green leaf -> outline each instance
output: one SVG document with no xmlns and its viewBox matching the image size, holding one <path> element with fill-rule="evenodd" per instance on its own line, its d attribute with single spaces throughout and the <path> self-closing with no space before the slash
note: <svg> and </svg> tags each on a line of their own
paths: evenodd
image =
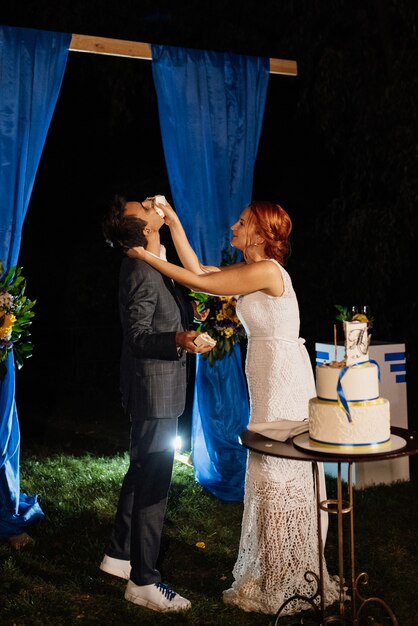
<svg viewBox="0 0 418 626">
<path fill-rule="evenodd" d="M 200 292 L 195 292 L 193 291 L 188 294 L 190 296 L 201 303 L 205 303 L 213 297 L 208 294 L 207 294 Z"/>
<path fill-rule="evenodd" d="M 32 353 L 33 349 L 33 344 L 30 342 L 24 342 L 26 343 L 21 343 L 19 346 L 19 350 L 26 358 Z"/>
<path fill-rule="evenodd" d="M 336 318 L 337 320 L 342 321 L 348 321 L 352 318 L 351 317 L 348 307 L 343 305 L 334 305 L 337 310 L 339 314 Z"/>
</svg>

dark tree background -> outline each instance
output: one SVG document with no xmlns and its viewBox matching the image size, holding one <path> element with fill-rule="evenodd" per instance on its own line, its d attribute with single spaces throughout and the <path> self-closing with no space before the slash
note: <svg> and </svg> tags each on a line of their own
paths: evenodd
<svg viewBox="0 0 418 626">
<path fill-rule="evenodd" d="M 417 313 L 418 89 L 417 0 L 317 0 L 174 2 L 129 1 L 124 3 L 38 0 L 0 8 L 0 20 L 2 24 L 298 60 L 299 77 L 271 76 L 255 173 L 253 197 L 277 200 L 289 211 L 294 223 L 292 255 L 288 265 L 300 301 L 301 330 L 313 358 L 314 341 L 333 340 L 334 304 L 369 304 L 375 318 L 373 339 L 406 343 L 410 427 L 417 428 Z M 24 227 L 20 260 L 28 280 L 28 295 L 38 300 L 33 328 L 34 356 L 16 377 L 21 419 L 37 425 L 52 422 L 57 414 L 95 411 L 98 419 L 118 411 L 117 375 L 120 339 L 116 305 L 117 260 L 104 243 L 99 225 L 105 201 L 115 189 L 133 184 L 143 196 L 162 192 L 170 198 L 160 135 L 157 106 L 150 62 L 70 52 L 65 77 L 41 162 Z"/>
</svg>

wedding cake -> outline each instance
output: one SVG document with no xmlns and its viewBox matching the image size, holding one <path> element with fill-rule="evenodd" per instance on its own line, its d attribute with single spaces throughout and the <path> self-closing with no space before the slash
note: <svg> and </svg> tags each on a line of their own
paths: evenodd
<svg viewBox="0 0 418 626">
<path fill-rule="evenodd" d="M 329 448 L 343 449 L 351 452 L 360 451 L 375 451 L 388 445 L 390 441 L 390 406 L 388 400 L 379 396 L 379 365 L 369 359 L 369 347 L 370 339 L 367 328 L 367 322 L 344 321 L 345 345 L 345 360 L 328 362 L 316 366 L 316 386 L 317 396 L 309 401 L 309 440 L 311 444 Z"/>
</svg>

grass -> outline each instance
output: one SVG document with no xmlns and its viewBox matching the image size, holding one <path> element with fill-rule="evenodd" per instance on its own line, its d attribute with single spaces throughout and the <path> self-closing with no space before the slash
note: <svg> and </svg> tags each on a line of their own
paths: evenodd
<svg viewBox="0 0 418 626">
<path fill-rule="evenodd" d="M 0 622 L 2 626 L 62 626 L 78 624 L 101 626 L 148 626 L 159 624 L 193 626 L 273 626 L 274 616 L 250 613 L 222 604 L 222 591 L 230 586 L 239 541 L 242 505 L 225 503 L 211 496 L 195 481 L 192 468 L 176 460 L 163 535 L 160 566 L 164 579 L 192 601 L 192 609 L 184 614 L 160 614 L 134 606 L 123 599 L 124 581 L 104 574 L 97 569 L 110 534 L 120 485 L 128 462 L 127 454 L 121 451 L 127 438 L 113 433 L 117 446 L 111 452 L 112 428 L 99 422 L 82 425 L 64 421 L 53 424 L 41 443 L 29 442 L 21 452 L 21 490 L 29 494 L 37 493 L 46 519 L 28 529 L 34 540 L 19 550 L 13 550 L 6 541 L 0 543 Z M 374 595 L 385 600 L 397 616 L 399 626 L 416 626 L 418 622 L 418 606 L 416 598 L 416 582 L 418 578 L 418 550 L 416 538 L 418 523 L 417 482 L 404 482 L 393 485 L 372 487 L 355 492 L 355 527 L 357 570 L 369 573 L 369 584 L 365 596 Z M 337 574 L 336 525 L 331 516 L 326 553 L 330 573 Z M 328 478 L 329 497 L 335 492 L 335 479 Z M 282 618 L 279 626 L 298 623 L 294 618 Z M 303 624 L 316 623 L 307 612 Z M 197 542 L 204 542 L 204 547 L 196 547 Z"/>
</svg>

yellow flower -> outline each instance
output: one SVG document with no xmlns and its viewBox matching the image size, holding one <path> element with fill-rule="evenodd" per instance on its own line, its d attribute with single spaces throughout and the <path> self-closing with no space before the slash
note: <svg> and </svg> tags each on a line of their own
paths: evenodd
<svg viewBox="0 0 418 626">
<path fill-rule="evenodd" d="M 223 330 L 224 337 L 225 336 L 227 338 L 231 337 L 234 333 L 234 329 L 232 327 L 228 327 Z"/>
<path fill-rule="evenodd" d="M 204 542 L 202 541 L 200 541 L 195 544 L 197 548 L 201 549 L 205 549 L 206 546 Z"/>
<path fill-rule="evenodd" d="M 224 316 L 223 310 L 217 313 L 216 318 L 217 321 L 221 321 L 225 319 L 225 314 Z"/>
<path fill-rule="evenodd" d="M 366 315 L 359 313 L 360 314 L 356 314 L 353 316 L 351 321 L 367 322 L 368 322 L 368 319 Z"/>
<path fill-rule="evenodd" d="M 234 314 L 234 310 L 230 303 L 229 302 L 222 305 L 222 312 L 224 316 L 229 318 Z"/>
<path fill-rule="evenodd" d="M 0 339 L 6 340 L 10 340 L 12 331 L 13 325 L 17 318 L 12 314 L 6 314 L 0 318 L 0 324 L 1 322 L 0 331 Z"/>
<path fill-rule="evenodd" d="M 236 298 L 232 297 L 230 297 L 226 303 L 222 305 L 222 311 L 225 317 L 226 318 L 230 319 L 232 321 L 236 324 L 240 324 L 240 321 L 236 314 Z"/>
</svg>

